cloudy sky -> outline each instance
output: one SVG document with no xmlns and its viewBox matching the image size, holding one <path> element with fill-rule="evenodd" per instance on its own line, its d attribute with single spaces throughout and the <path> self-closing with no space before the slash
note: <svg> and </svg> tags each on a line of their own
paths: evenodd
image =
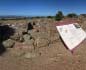
<svg viewBox="0 0 86 70">
<path fill-rule="evenodd" d="M 19 15 L 30 16 L 42 16 L 55 15 L 57 11 L 61 10 L 59 11 L 61 11 L 66 15 L 68 13 L 72 13 L 73 12 L 78 14 L 85 13 L 86 13 L 86 6 L 85 8 L 86 4 L 86 0 L 0 0 L 0 15 L 16 15 L 21 16 Z"/>
</svg>

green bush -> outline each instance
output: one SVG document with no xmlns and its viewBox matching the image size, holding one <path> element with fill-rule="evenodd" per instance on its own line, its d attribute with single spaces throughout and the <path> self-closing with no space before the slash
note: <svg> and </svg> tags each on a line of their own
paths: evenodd
<svg viewBox="0 0 86 70">
<path fill-rule="evenodd" d="M 53 16 L 47 16 L 47 18 L 53 18 Z"/>
<path fill-rule="evenodd" d="M 66 16 L 69 18 L 77 18 L 78 16 L 78 15 L 74 13 L 70 13 Z"/>
<path fill-rule="evenodd" d="M 55 20 L 59 21 L 63 19 L 64 16 L 62 12 L 60 11 L 59 10 L 55 17 Z"/>
</svg>

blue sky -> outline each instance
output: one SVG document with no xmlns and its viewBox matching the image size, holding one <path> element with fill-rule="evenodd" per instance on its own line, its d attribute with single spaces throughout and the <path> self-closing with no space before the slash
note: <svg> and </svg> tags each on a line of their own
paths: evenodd
<svg viewBox="0 0 86 70">
<path fill-rule="evenodd" d="M 86 6 L 85 8 L 86 4 L 86 0 L 0 0 L 0 15 L 18 15 L 18 16 L 22 15 L 27 16 L 45 16 L 52 15 L 52 16 L 56 14 L 56 12 L 60 10 L 61 11 L 66 15 L 68 13 L 72 13 L 73 12 L 78 14 L 85 13 L 86 13 Z"/>
</svg>

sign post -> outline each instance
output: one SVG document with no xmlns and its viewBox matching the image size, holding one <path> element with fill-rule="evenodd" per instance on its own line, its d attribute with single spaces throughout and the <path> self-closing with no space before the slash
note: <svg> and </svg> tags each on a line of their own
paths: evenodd
<svg viewBox="0 0 86 70">
<path fill-rule="evenodd" d="M 64 43 L 65 43 L 66 46 L 70 51 L 73 51 L 74 49 L 75 48 L 78 47 L 79 44 L 82 43 L 86 39 L 86 34 L 85 31 L 79 25 L 78 23 L 70 23 L 70 22 L 65 22 L 66 23 L 62 22 L 62 25 L 61 25 L 61 22 L 60 25 L 58 25 L 56 27 Z M 64 24 L 63 24 L 64 23 Z"/>
</svg>

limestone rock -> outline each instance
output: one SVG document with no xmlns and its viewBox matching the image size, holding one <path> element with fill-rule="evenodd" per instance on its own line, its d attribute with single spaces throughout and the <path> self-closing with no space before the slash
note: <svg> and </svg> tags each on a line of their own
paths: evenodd
<svg viewBox="0 0 86 70">
<path fill-rule="evenodd" d="M 49 41 L 46 39 L 42 38 L 38 38 L 36 39 L 34 45 L 35 43 L 35 46 L 40 48 L 41 47 L 45 47 L 49 45 Z"/>
<path fill-rule="evenodd" d="M 3 41 L 3 43 L 4 47 L 8 48 L 12 48 L 14 46 L 15 42 L 13 40 L 9 39 L 5 41 Z"/>
<path fill-rule="evenodd" d="M 18 33 L 16 33 L 10 37 L 11 39 L 16 41 L 21 42 L 23 41 L 23 35 L 21 33 L 21 35 Z"/>
<path fill-rule="evenodd" d="M 24 38 L 24 42 L 29 45 L 33 45 L 34 41 L 30 35 L 27 34 L 23 36 Z"/>
</svg>

